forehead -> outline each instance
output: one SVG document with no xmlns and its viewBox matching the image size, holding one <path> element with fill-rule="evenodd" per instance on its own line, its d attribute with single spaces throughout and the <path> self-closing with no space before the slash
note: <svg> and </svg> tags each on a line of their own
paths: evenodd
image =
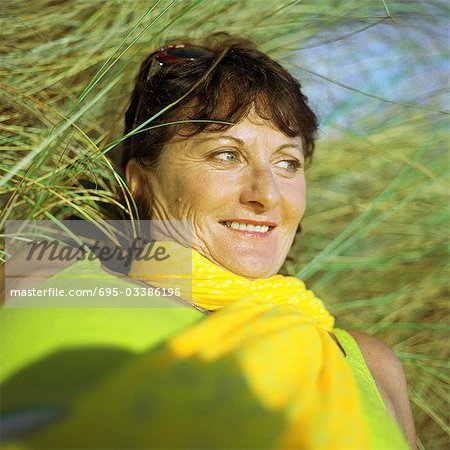
<svg viewBox="0 0 450 450">
<path fill-rule="evenodd" d="M 252 112 L 239 122 L 224 130 L 217 131 L 209 130 L 205 130 L 193 136 L 183 136 L 183 132 L 173 137 L 168 143 L 186 142 L 190 142 L 198 144 L 204 142 L 227 139 L 241 141 L 243 144 L 250 143 L 257 140 L 262 141 L 269 141 L 274 145 L 291 145 L 302 149 L 302 140 L 300 136 L 291 137 L 282 132 L 272 121 L 263 118 Z"/>
</svg>

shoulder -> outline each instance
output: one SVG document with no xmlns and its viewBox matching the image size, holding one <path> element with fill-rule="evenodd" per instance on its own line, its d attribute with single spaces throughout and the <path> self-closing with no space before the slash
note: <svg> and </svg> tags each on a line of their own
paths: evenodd
<svg viewBox="0 0 450 450">
<path fill-rule="evenodd" d="M 399 359 L 391 348 L 379 338 L 361 331 L 348 330 L 355 340 L 360 348 L 368 365 L 371 372 L 373 370 L 381 374 L 385 374 L 387 369 L 390 373 L 390 374 L 400 376 L 403 372 L 403 368 Z M 381 368 L 384 370 L 379 370 Z"/>
<path fill-rule="evenodd" d="M 46 257 L 42 257 L 37 253 L 30 252 L 29 248 L 25 248 L 15 254 L 4 263 L 0 265 L 0 290 L 1 294 L 0 301 L 0 305 L 3 304 L 8 294 L 6 291 L 6 285 L 7 273 L 9 273 L 8 282 L 8 290 L 15 289 L 30 289 L 37 286 L 49 277 L 66 268 L 76 263 L 75 261 L 60 260 L 58 259 L 52 260 Z M 8 264 L 8 271 L 5 269 Z"/>
<path fill-rule="evenodd" d="M 396 420 L 406 437 L 412 449 L 416 449 L 416 436 L 414 423 L 408 395 L 407 383 L 402 363 L 395 353 L 388 345 L 378 338 L 365 332 L 348 330 L 359 346 L 386 406 L 388 413 Z"/>
</svg>

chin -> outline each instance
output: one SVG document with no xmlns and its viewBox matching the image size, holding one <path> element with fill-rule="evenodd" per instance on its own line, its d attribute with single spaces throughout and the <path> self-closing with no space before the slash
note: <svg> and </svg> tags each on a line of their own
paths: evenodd
<svg viewBox="0 0 450 450">
<path fill-rule="evenodd" d="M 228 270 L 242 277 L 250 279 L 267 278 L 276 274 L 281 266 L 275 265 L 272 259 L 269 261 L 258 258 L 240 258 L 240 260 L 232 260 L 225 264 L 220 264 Z"/>
</svg>

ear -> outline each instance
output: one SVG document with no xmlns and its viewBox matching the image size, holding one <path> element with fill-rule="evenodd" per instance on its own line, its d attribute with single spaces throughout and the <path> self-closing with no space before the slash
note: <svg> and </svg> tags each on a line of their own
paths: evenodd
<svg viewBox="0 0 450 450">
<path fill-rule="evenodd" d="M 131 159 L 128 163 L 126 168 L 125 175 L 125 180 L 134 198 L 136 198 L 143 192 L 144 188 L 147 184 L 146 177 L 144 173 L 144 169 L 141 168 L 138 163 L 135 159 Z"/>
<path fill-rule="evenodd" d="M 126 166 L 125 175 L 125 180 L 136 203 L 138 208 L 138 215 L 141 219 L 150 220 L 151 218 L 151 198 L 149 178 L 150 171 L 148 171 L 141 167 L 135 159 L 131 159 Z"/>
</svg>

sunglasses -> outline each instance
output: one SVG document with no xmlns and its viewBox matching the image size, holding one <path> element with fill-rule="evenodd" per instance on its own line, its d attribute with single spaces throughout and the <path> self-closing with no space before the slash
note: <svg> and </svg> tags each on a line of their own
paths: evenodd
<svg viewBox="0 0 450 450">
<path fill-rule="evenodd" d="M 164 64 L 184 63 L 201 59 L 211 59 L 216 58 L 216 61 L 208 69 L 205 73 L 206 74 L 210 73 L 223 57 L 228 50 L 228 48 L 224 48 L 217 58 L 217 53 L 203 46 L 198 46 L 190 44 L 177 44 L 164 47 L 150 55 L 146 61 L 150 61 L 149 68 L 146 76 L 144 75 L 146 81 L 150 80 L 161 68 Z M 133 129 L 137 124 L 136 122 L 138 118 L 141 106 L 142 96 L 139 96 L 134 112 Z M 180 100 L 188 95 L 201 81 L 200 79 L 178 100 Z M 147 122 L 142 123 L 136 129 L 143 127 Z"/>
<path fill-rule="evenodd" d="M 148 80 L 152 78 L 162 66 L 166 64 L 181 63 L 192 61 L 199 59 L 211 59 L 215 56 L 215 52 L 205 47 L 188 44 L 177 44 L 164 47 L 154 53 L 150 57 L 152 61 L 146 78 Z"/>
</svg>

